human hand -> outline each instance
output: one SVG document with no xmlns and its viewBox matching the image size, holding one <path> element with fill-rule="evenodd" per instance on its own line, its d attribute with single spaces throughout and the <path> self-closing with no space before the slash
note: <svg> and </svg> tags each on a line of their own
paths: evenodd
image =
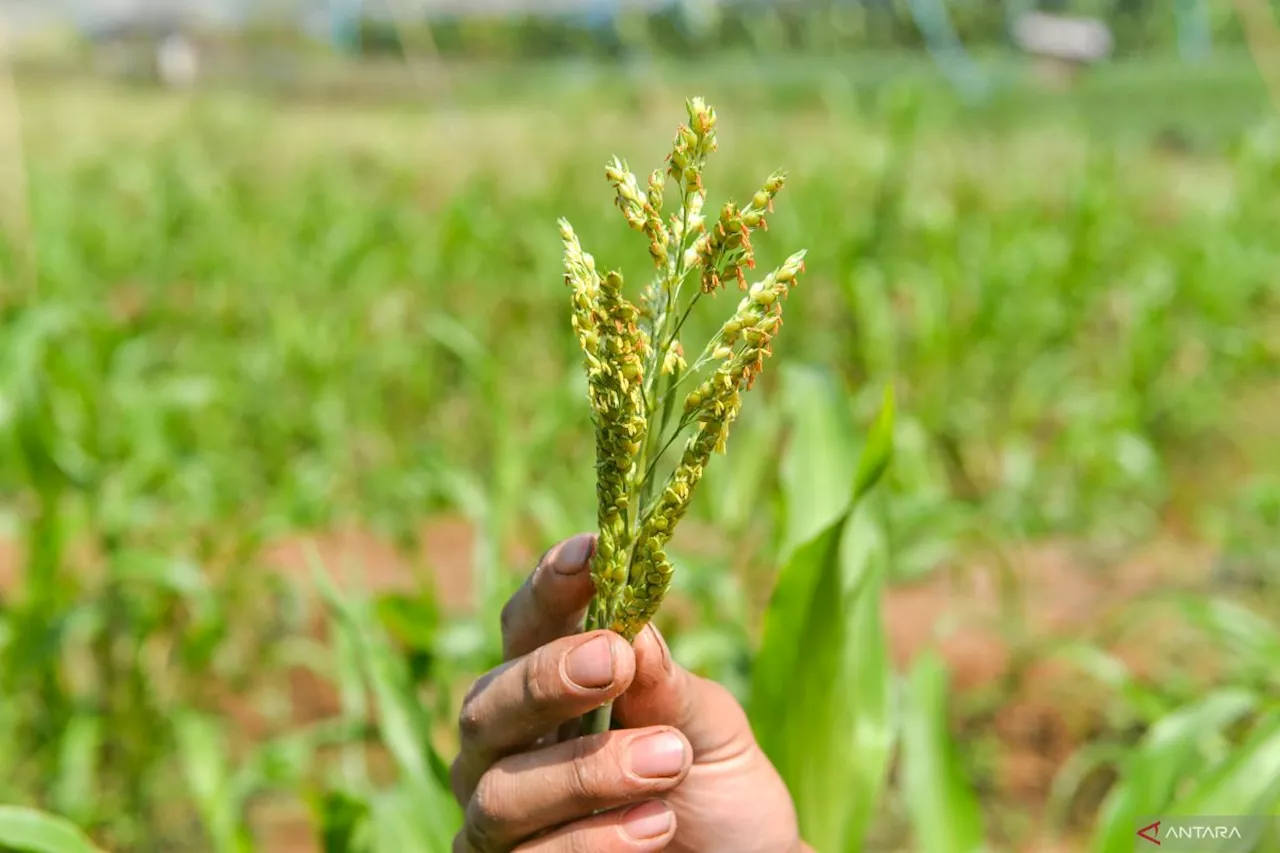
<svg viewBox="0 0 1280 853">
<path fill-rule="evenodd" d="M 461 750 L 451 769 L 452 790 L 465 810 L 465 827 L 454 840 L 453 853 L 644 853 L 665 850 L 681 853 L 813 853 L 799 839 L 793 802 L 780 776 L 756 743 L 743 709 L 723 686 L 695 676 L 675 664 L 660 633 L 650 624 L 631 645 L 612 631 L 577 633 L 594 590 L 588 569 L 596 537 L 584 534 L 554 546 L 502 611 L 504 664 L 479 679 L 464 701 L 460 716 Z M 578 738 L 581 715 L 613 700 L 613 718 L 626 729 Z"/>
</svg>

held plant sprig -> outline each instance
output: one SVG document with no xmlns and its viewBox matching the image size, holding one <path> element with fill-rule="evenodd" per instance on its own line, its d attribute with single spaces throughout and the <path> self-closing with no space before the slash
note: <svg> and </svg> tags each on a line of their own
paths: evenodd
<svg viewBox="0 0 1280 853">
<path fill-rule="evenodd" d="M 708 156 L 716 150 L 716 113 L 699 97 L 687 102 L 689 122 L 678 129 L 666 169 L 653 171 L 643 187 L 623 162 L 614 157 L 605 171 L 627 225 L 645 236 L 656 272 L 637 305 L 627 301 L 619 271 L 601 272 L 566 220 L 558 222 L 564 244 L 565 281 L 572 291 L 572 324 L 584 354 L 596 443 L 598 545 L 591 567 L 596 592 L 587 617 L 586 630 L 608 628 L 632 641 L 656 613 L 670 586 L 673 568 L 664 551 L 713 453 L 724 451 L 729 429 L 740 411 L 742 391 L 751 388 L 782 322 L 782 302 L 803 270 L 804 251 L 797 252 L 759 282 L 748 286 L 747 273 L 756 267 L 751 233 L 763 228 L 786 178 L 782 172 L 772 174 L 744 207 L 728 201 L 709 228 L 702 214 L 706 196 L 702 173 Z M 714 294 L 731 279 L 745 292 L 733 315 L 689 364 L 679 335 L 690 312 L 703 296 Z M 666 451 L 683 435 L 686 445 L 672 471 L 658 471 Z M 608 729 L 611 709 L 606 705 L 587 722 L 590 730 Z M 664 219 L 664 193 L 675 201 L 675 209 Z"/>
</svg>

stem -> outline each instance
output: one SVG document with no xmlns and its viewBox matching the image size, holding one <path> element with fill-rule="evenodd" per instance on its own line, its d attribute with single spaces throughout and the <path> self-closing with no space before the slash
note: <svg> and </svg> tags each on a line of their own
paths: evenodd
<svg viewBox="0 0 1280 853">
<path fill-rule="evenodd" d="M 691 300 L 684 313 L 678 322 L 672 334 L 673 339 L 678 335 L 689 316 L 703 294 L 703 291 L 699 288 Z"/>
<path fill-rule="evenodd" d="M 669 387 L 673 379 L 667 379 L 668 391 L 661 394 L 658 386 L 662 381 L 655 382 L 654 394 L 655 408 L 658 400 L 664 401 L 661 413 L 657 418 L 658 423 L 654 423 L 654 417 L 650 416 L 650 426 L 646 437 L 643 455 L 638 461 L 637 470 L 644 472 L 639 483 L 639 496 L 638 507 L 642 508 L 647 503 L 652 490 L 651 474 L 653 467 L 664 451 L 660 449 L 656 455 L 652 455 L 652 445 L 661 440 L 661 433 L 669 418 L 669 407 L 665 402 L 669 396 Z"/>
<path fill-rule="evenodd" d="M 692 419 L 682 416 L 681 420 L 674 431 L 649 464 L 645 474 L 646 494 L 646 499 L 641 501 L 640 508 L 640 517 L 642 526 L 647 519 L 652 510 L 647 497 L 652 494 L 650 485 L 653 481 L 653 474 L 660 459 L 672 446 L 686 427 L 693 423 Z"/>
<path fill-rule="evenodd" d="M 650 426 L 644 439 L 636 470 L 646 472 L 639 484 L 639 498 L 637 512 L 647 503 L 652 491 L 652 470 L 657 461 L 670 445 L 669 440 L 655 457 L 652 450 L 662 441 L 661 434 L 670 418 L 675 383 L 679 377 L 668 379 L 665 393 L 661 392 L 662 379 L 661 368 L 666 355 L 688 315 L 689 310 L 676 322 L 677 302 L 683 279 L 687 273 L 685 262 L 688 241 L 690 188 L 682 184 L 680 212 L 681 218 L 681 230 L 662 290 L 663 297 L 661 311 L 655 311 L 650 363 L 646 367 L 644 396 L 647 420 Z"/>
<path fill-rule="evenodd" d="M 674 392 L 679 383 L 681 371 L 676 366 L 667 382 L 667 386 L 664 394 L 661 419 L 659 426 L 659 434 L 665 431 L 670 422 L 671 416 L 674 410 Z M 661 457 L 661 450 L 657 456 Z"/>
<path fill-rule="evenodd" d="M 609 702 L 583 715 L 582 735 L 600 734 L 610 731 L 613 702 Z M 605 628 L 602 610 L 598 605 L 597 600 L 593 599 L 588 613 L 584 630 L 588 632 Z"/>
<path fill-rule="evenodd" d="M 613 702 L 609 702 L 583 716 L 583 724 L 582 735 L 604 734 L 611 730 Z"/>
<path fill-rule="evenodd" d="M 690 192 L 687 187 L 682 187 L 681 198 L 681 231 L 675 254 L 672 258 L 661 291 L 663 296 L 661 310 L 655 310 L 653 325 L 652 346 L 653 360 L 645 376 L 645 398 L 647 414 L 652 414 L 657 404 L 657 391 L 659 368 L 675 334 L 671 329 L 671 319 L 684 275 L 684 255 L 687 250 L 689 214 L 688 203 Z"/>
</svg>

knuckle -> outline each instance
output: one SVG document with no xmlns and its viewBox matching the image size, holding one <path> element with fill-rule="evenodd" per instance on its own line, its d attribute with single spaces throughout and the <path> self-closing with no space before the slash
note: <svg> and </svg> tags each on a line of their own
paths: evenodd
<svg viewBox="0 0 1280 853">
<path fill-rule="evenodd" d="M 616 760 L 611 760 L 613 750 L 600 748 L 593 743 L 594 738 L 579 738 L 572 741 L 574 745 L 567 769 L 566 788 L 571 799 L 587 802 L 597 802 L 608 798 L 615 788 L 619 788 L 622 779 Z"/>
<path fill-rule="evenodd" d="M 476 695 L 469 695 L 463 703 L 458 716 L 458 730 L 463 743 L 473 742 L 479 739 L 484 731 L 485 722 Z"/>
<path fill-rule="evenodd" d="M 518 593 L 505 603 L 500 613 L 499 620 L 502 636 L 507 636 L 515 626 L 518 609 L 517 602 L 521 593 Z"/>
<path fill-rule="evenodd" d="M 509 797 L 494 780 L 492 775 L 486 775 L 480 781 L 466 809 L 466 823 L 468 837 L 472 844 L 483 849 L 488 849 L 494 846 L 501 834 L 501 829 L 509 820 L 507 805 Z"/>
<path fill-rule="evenodd" d="M 485 830 L 469 820 L 465 825 L 463 833 L 469 846 L 468 849 L 478 851 L 491 851 L 495 849 L 489 837 L 485 834 Z"/>
<path fill-rule="evenodd" d="M 465 804 L 467 800 L 465 788 L 465 768 L 461 752 L 452 762 L 449 770 L 450 788 L 456 800 L 461 804 Z"/>
<path fill-rule="evenodd" d="M 559 664 L 559 656 L 552 647 L 542 647 L 527 658 L 523 671 L 522 691 L 524 700 L 532 711 L 546 711 L 555 705 L 565 692 Z"/>
</svg>

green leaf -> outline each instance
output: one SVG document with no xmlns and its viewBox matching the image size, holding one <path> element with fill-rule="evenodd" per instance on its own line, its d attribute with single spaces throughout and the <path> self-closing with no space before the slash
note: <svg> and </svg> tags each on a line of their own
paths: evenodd
<svg viewBox="0 0 1280 853">
<path fill-rule="evenodd" d="M 1200 701 L 1170 713 L 1155 723 L 1123 764 L 1120 781 L 1109 794 L 1100 811 L 1092 849 L 1098 853 L 1132 850 L 1133 828 L 1140 819 L 1166 811 L 1180 783 L 1200 773 L 1210 761 L 1203 748 L 1208 740 L 1222 735 L 1223 731 L 1256 708 L 1258 698 L 1247 690 L 1225 689 L 1211 694 Z"/>
<path fill-rule="evenodd" d="M 313 802 L 312 808 L 319 826 L 320 840 L 324 853 L 351 853 L 366 848 L 359 841 L 369 818 L 370 810 L 368 803 L 362 799 L 341 791 L 326 791 Z"/>
<path fill-rule="evenodd" d="M 916 849 L 924 853 L 974 853 L 985 849 L 982 814 L 976 794 L 961 772 L 947 725 L 948 676 L 944 662 L 932 650 L 918 660 L 909 674 L 903 712 L 902 789 L 916 840 Z"/>
<path fill-rule="evenodd" d="M 422 813 L 432 816 L 427 825 L 433 843 L 443 843 L 445 849 L 461 822 L 461 813 L 449 790 L 446 766 L 430 742 L 432 727 L 430 716 L 420 702 L 409 679 L 407 668 L 395 653 L 366 600 L 343 600 L 324 571 L 313 564 L 313 575 L 331 613 L 335 614 L 338 630 L 351 650 L 364 680 L 376 700 L 378 732 L 401 772 L 404 789 L 411 793 Z"/>
<path fill-rule="evenodd" d="M 1073 802 L 1085 780 L 1102 767 L 1119 765 L 1128 753 L 1120 743 L 1089 743 L 1076 751 L 1064 763 L 1055 776 L 1046 802 L 1045 813 L 1054 828 L 1063 829 L 1070 819 Z"/>
<path fill-rule="evenodd" d="M 728 455 L 720 464 L 707 466 L 703 482 L 709 496 L 713 517 L 729 533 L 738 533 L 758 519 L 761 505 L 760 496 L 768 493 L 776 459 L 774 451 L 778 443 L 782 418 L 777 407 L 762 406 L 757 408 L 748 407 L 734 427 Z"/>
<path fill-rule="evenodd" d="M 789 419 L 790 434 L 779 470 L 785 508 L 785 521 L 781 553 L 784 560 L 797 548 L 817 537 L 849 508 L 850 485 L 857 470 L 855 432 L 846 395 L 829 372 L 817 368 L 792 366 L 786 373 L 783 396 Z"/>
<path fill-rule="evenodd" d="M 420 651 L 428 651 L 434 648 L 440 623 L 439 609 L 433 597 L 425 594 L 385 593 L 377 598 L 375 608 L 379 620 L 389 635 L 408 648 Z"/>
<path fill-rule="evenodd" d="M 255 747 L 239 764 L 230 783 L 233 795 L 242 803 L 264 790 L 279 789 L 299 789 L 307 781 L 315 765 L 323 760 L 327 751 L 343 745 L 364 743 L 371 727 L 363 721 L 335 717 L 288 731 Z"/>
<path fill-rule="evenodd" d="M 411 682 L 422 683 L 431 679 L 436 661 L 435 651 L 441 622 L 439 609 L 433 596 L 425 592 L 415 594 L 391 593 L 380 595 L 376 601 L 375 608 L 378 619 L 388 634 L 404 652 Z"/>
<path fill-rule="evenodd" d="M 64 819 L 30 809 L 12 806 L 0 806 L 0 848 L 29 853 L 102 853 L 77 827 Z"/>
<path fill-rule="evenodd" d="M 1073 641 L 1066 641 L 1050 646 L 1046 652 L 1046 658 L 1059 659 L 1071 664 L 1110 689 L 1127 704 L 1129 711 L 1145 723 L 1161 718 L 1171 710 L 1171 701 L 1157 690 L 1148 687 L 1135 678 L 1127 665 L 1112 653 L 1093 644 Z"/>
<path fill-rule="evenodd" d="M 1249 738 L 1237 748 L 1215 769 L 1206 774 L 1201 771 L 1193 788 L 1172 807 L 1171 814 L 1181 815 L 1274 814 L 1280 799 L 1280 710 L 1269 714 L 1258 722 Z"/>
<path fill-rule="evenodd" d="M 751 716 L 758 740 L 788 785 L 800 813 L 802 835 L 819 850 L 835 850 L 843 848 L 843 818 L 835 797 L 842 799 L 853 776 L 852 727 L 838 724 L 841 709 L 852 706 L 851 684 L 839 675 L 846 647 L 844 611 L 840 598 L 839 551 L 844 525 L 843 518 L 800 547 L 785 567 L 765 618 L 763 641 L 753 669 Z"/>
<path fill-rule="evenodd" d="M 372 825 L 375 842 L 373 848 L 378 853 L 397 853 L 401 851 L 420 851 L 424 853 L 449 853 L 453 849 L 452 840 L 458 826 L 451 821 L 445 813 L 423 808 L 419 793 L 410 786 L 401 786 L 379 796 L 373 803 Z"/>
<path fill-rule="evenodd" d="M 847 816 L 842 849 L 849 853 L 861 853 L 867 831 L 875 816 L 886 784 L 896 736 L 894 727 L 891 690 L 893 675 L 883 623 L 883 591 L 888 579 L 889 565 L 887 542 L 879 517 L 870 506 L 861 505 L 855 509 L 845 530 L 841 556 L 846 587 L 844 592 L 847 623 L 847 658 L 843 677 L 849 678 L 853 694 L 851 707 L 853 771 L 857 781 L 846 793 L 844 806 Z"/>
<path fill-rule="evenodd" d="M 750 708 L 752 721 L 761 745 L 787 783 L 796 802 L 803 836 L 819 851 L 860 851 L 886 781 L 894 735 L 891 722 L 890 669 L 881 616 L 881 592 L 887 572 L 887 546 L 875 506 L 861 500 L 844 508 L 833 521 L 795 549 L 782 570 L 764 620 L 763 639 L 754 663 Z M 867 454 L 883 454 L 883 443 L 878 449 L 868 444 Z"/>
<path fill-rule="evenodd" d="M 856 503 L 876 485 L 887 470 L 891 462 L 893 453 L 893 438 L 895 407 L 893 387 L 890 385 L 885 388 L 881 409 L 868 434 L 860 459 L 855 481 L 853 500 Z"/>
<path fill-rule="evenodd" d="M 95 818 L 95 787 L 97 779 L 97 766 L 104 736 L 103 719 L 97 713 L 76 713 L 68 723 L 59 744 L 57 776 L 54 780 L 52 806 L 60 813 L 81 823 L 88 823 Z"/>
<path fill-rule="evenodd" d="M 232 788 L 230 771 L 226 758 L 226 744 L 213 720 L 192 712 L 183 712 L 174 720 L 174 729 L 184 774 L 214 848 L 219 853 L 250 853 L 252 844 L 248 829 L 240 819 L 241 809 Z"/>
<path fill-rule="evenodd" d="M 1280 632 L 1273 622 L 1252 609 L 1241 604 L 1221 597 L 1206 599 L 1189 596 L 1178 596 L 1179 613 L 1191 624 L 1196 625 L 1208 633 L 1230 653 L 1233 664 L 1242 668 L 1251 667 L 1260 672 L 1270 674 L 1280 656 Z"/>
</svg>

